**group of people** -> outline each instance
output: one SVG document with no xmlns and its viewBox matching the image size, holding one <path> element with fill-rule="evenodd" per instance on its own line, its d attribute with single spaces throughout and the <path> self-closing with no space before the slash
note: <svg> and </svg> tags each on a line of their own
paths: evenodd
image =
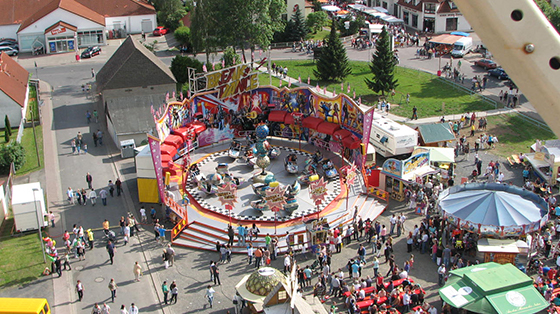
<svg viewBox="0 0 560 314">
<path fill-rule="evenodd" d="M 74 190 L 70 187 L 66 190 L 67 201 L 73 206 L 76 202 L 80 205 L 87 205 L 88 199 L 92 206 L 95 206 L 98 197 L 101 199 L 103 205 L 106 206 L 108 196 L 114 197 L 115 191 L 116 191 L 117 196 L 120 196 L 123 190 L 122 187 L 122 181 L 118 177 L 115 182 L 111 180 L 108 181 L 107 188 L 100 188 L 97 193 L 93 186 L 93 176 L 88 172 L 85 177 L 85 180 L 88 185 L 87 191 L 85 188 Z"/>
</svg>

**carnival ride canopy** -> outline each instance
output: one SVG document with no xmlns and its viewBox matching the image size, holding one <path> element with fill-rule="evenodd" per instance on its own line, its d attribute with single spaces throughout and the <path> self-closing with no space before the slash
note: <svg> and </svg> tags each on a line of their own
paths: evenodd
<svg viewBox="0 0 560 314">
<path fill-rule="evenodd" d="M 547 218 L 548 208 L 545 200 L 533 193 L 515 186 L 511 186 L 494 183 L 471 183 L 452 187 L 442 192 L 439 199 L 438 206 L 441 212 L 448 216 L 475 224 L 480 224 L 486 226 L 527 226 L 535 224 Z"/>
<path fill-rule="evenodd" d="M 463 268 L 451 270 L 445 286 L 439 290 L 439 294 L 444 301 L 454 307 L 468 310 L 476 313 L 499 314 L 522 314 L 537 313 L 550 305 L 536 289 L 531 278 L 511 264 L 501 265 L 497 263 L 491 262 Z"/>
</svg>

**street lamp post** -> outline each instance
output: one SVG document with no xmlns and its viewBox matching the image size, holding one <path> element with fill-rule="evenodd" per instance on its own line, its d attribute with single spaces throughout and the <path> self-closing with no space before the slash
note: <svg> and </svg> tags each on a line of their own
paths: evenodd
<svg viewBox="0 0 560 314">
<path fill-rule="evenodd" d="M 38 231 L 39 233 L 42 250 L 43 257 L 44 261 L 45 264 L 46 262 L 45 248 L 44 245 L 42 235 L 42 231 L 41 229 L 42 225 L 40 222 L 40 220 L 37 207 L 37 202 L 35 194 L 35 192 L 40 191 L 36 188 L 33 188 L 33 194 L 35 209 L 37 218 L 38 226 Z"/>
</svg>

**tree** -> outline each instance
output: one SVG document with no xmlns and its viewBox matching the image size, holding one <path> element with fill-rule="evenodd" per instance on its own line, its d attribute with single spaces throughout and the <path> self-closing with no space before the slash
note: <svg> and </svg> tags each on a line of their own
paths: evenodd
<svg viewBox="0 0 560 314">
<path fill-rule="evenodd" d="M 352 19 L 352 17 L 348 16 L 347 16 L 343 19 L 339 20 L 338 27 L 342 36 L 347 36 L 355 34 L 359 32 L 360 28 L 364 26 L 365 24 L 365 19 L 361 15 L 356 18 L 357 19 Z"/>
<path fill-rule="evenodd" d="M 559 34 L 560 32 L 560 8 L 556 7 L 557 8 L 553 8 L 550 3 L 544 0 L 537 0 L 536 2 L 538 6 L 539 6 L 541 10 L 556 30 Z"/>
<path fill-rule="evenodd" d="M 240 57 L 235 51 L 232 47 L 229 47 L 224 50 L 223 57 L 225 67 L 229 67 L 240 63 L 241 62 L 241 58 Z"/>
<path fill-rule="evenodd" d="M 174 35 L 175 39 L 182 45 L 186 46 L 190 46 L 191 44 L 190 35 L 191 31 L 189 27 L 183 26 L 181 26 L 175 30 Z"/>
<path fill-rule="evenodd" d="M 219 25 L 217 17 L 220 0 L 198 0 L 196 6 L 192 12 L 191 35 L 191 42 L 193 46 L 193 52 L 205 52 L 206 56 L 206 63 L 210 64 L 210 53 L 217 51 L 219 34 Z"/>
<path fill-rule="evenodd" d="M 288 23 L 286 29 L 289 33 L 286 34 L 291 39 L 288 41 L 297 41 L 304 40 L 309 32 L 309 30 L 299 7 L 294 13 L 291 18 L 290 23 Z"/>
<path fill-rule="evenodd" d="M 318 0 L 314 0 L 312 1 L 313 7 L 313 11 L 316 12 L 320 12 L 324 11 L 322 9 L 322 5 Z"/>
<path fill-rule="evenodd" d="M 333 19 L 330 34 L 326 41 L 326 45 L 322 49 L 321 55 L 317 61 L 317 68 L 314 72 L 314 75 L 321 80 L 325 81 L 338 80 L 342 80 L 352 72 L 349 63 L 345 48 L 341 42 L 337 33 L 335 22 Z"/>
<path fill-rule="evenodd" d="M 10 137 L 12 134 L 11 124 L 8 116 L 6 114 L 5 116 L 5 133 L 8 133 Z"/>
<path fill-rule="evenodd" d="M 173 30 L 177 29 L 180 25 L 180 20 L 186 15 L 186 11 L 181 0 L 153 0 L 151 1 L 155 8 L 157 13 L 157 18 L 158 22 L 169 28 Z"/>
<path fill-rule="evenodd" d="M 377 93 L 381 92 L 383 96 L 388 92 L 395 89 L 398 85 L 398 80 L 394 78 L 394 71 L 396 64 L 396 60 L 392 50 L 391 49 L 390 37 L 385 27 L 384 27 L 377 41 L 375 51 L 372 55 L 372 60 L 369 66 L 373 75 L 373 79 L 365 79 L 368 88 Z"/>
<path fill-rule="evenodd" d="M 306 22 L 308 28 L 312 30 L 314 34 L 321 30 L 323 26 L 325 26 L 328 20 L 328 16 L 326 12 L 322 11 L 317 11 L 319 12 L 313 12 L 307 15 Z"/>
<path fill-rule="evenodd" d="M 26 160 L 25 151 L 24 147 L 20 144 L 16 142 L 0 147 L 0 174 L 9 174 L 10 169 L 10 165 L 13 161 L 16 171 L 20 169 L 25 164 Z"/>
</svg>

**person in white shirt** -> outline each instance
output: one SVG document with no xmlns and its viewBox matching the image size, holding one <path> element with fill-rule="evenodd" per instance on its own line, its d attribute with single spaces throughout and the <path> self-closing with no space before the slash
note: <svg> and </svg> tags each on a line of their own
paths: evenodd
<svg viewBox="0 0 560 314">
<path fill-rule="evenodd" d="M 74 192 L 71 187 L 68 187 L 68 189 L 66 193 L 67 193 L 67 198 L 70 203 L 70 204 L 74 204 Z"/>
<path fill-rule="evenodd" d="M 290 255 L 288 254 L 285 255 L 283 266 L 284 264 L 284 273 L 286 273 L 287 274 L 290 270 L 291 262 Z"/>
<path fill-rule="evenodd" d="M 142 222 L 147 222 L 146 210 L 145 209 L 143 205 L 140 209 L 141 218 Z"/>
<path fill-rule="evenodd" d="M 205 296 L 207 299 L 210 305 L 210 308 L 214 307 L 213 306 L 213 301 L 215 290 L 209 285 L 208 284 Z"/>
<path fill-rule="evenodd" d="M 95 206 L 96 202 L 97 194 L 94 189 L 91 189 L 91 190 L 89 194 L 89 198 L 92 204 L 92 206 Z"/>
<path fill-rule="evenodd" d="M 405 279 L 408 278 L 408 273 L 407 271 L 403 269 L 400 273 L 399 276 L 401 279 Z"/>
<path fill-rule="evenodd" d="M 365 291 L 364 289 L 360 289 L 358 293 L 358 300 L 362 300 L 365 299 Z"/>
<path fill-rule="evenodd" d="M 405 292 L 405 294 L 403 296 L 403 304 L 404 308 L 403 312 L 406 313 L 408 313 L 410 311 L 411 297 L 409 292 Z"/>
<path fill-rule="evenodd" d="M 138 314 L 139 312 L 139 310 L 137 306 L 136 307 L 134 303 L 132 303 L 129 311 L 130 314 Z"/>
<path fill-rule="evenodd" d="M 104 303 L 102 307 L 101 308 L 101 313 L 104 314 L 110 314 L 110 306 L 105 303 Z"/>
<path fill-rule="evenodd" d="M 429 307 L 428 312 L 430 314 L 437 314 L 438 312 L 436 308 L 434 307 L 436 306 L 430 305 L 430 309 Z"/>
<path fill-rule="evenodd" d="M 500 183 L 502 183 L 504 179 L 504 175 L 503 172 L 500 172 L 497 178 L 497 181 Z"/>
</svg>

